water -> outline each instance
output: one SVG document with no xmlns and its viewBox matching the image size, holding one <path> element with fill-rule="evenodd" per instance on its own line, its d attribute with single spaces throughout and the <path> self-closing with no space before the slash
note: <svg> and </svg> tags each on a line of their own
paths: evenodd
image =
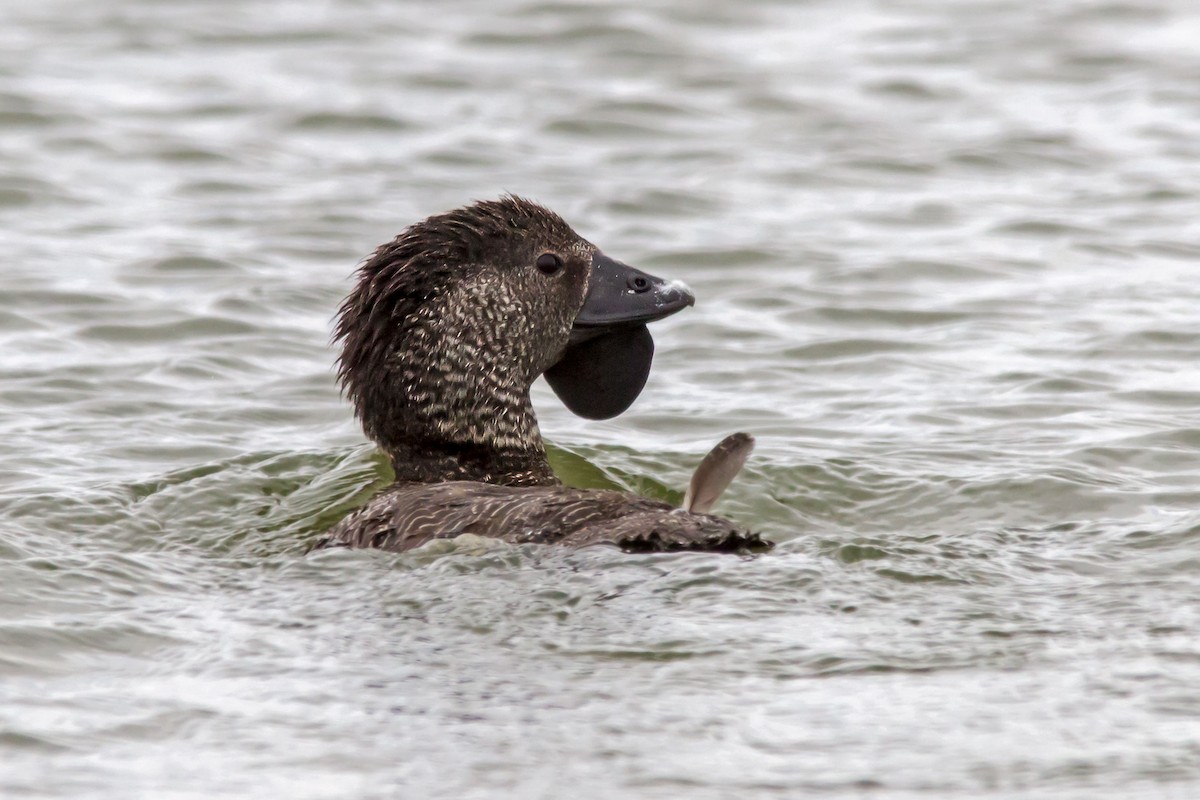
<svg viewBox="0 0 1200 800">
<path fill-rule="evenodd" d="M 181 2 L 47 0 L 0 9 L 0 796 L 57 798 L 326 797 L 1193 797 L 1200 789 L 1200 317 L 1200 14 L 1188 0 L 1019 2 L 581 3 Z M 330 319 L 358 260 L 413 219 L 505 190 L 543 200 L 613 256 L 694 286 L 698 307 L 655 326 L 659 353 L 647 391 L 628 414 L 604 424 L 573 419 L 541 384 L 534 397 L 559 470 L 568 480 L 677 498 L 699 456 L 728 431 L 754 432 L 760 449 L 719 509 L 781 542 L 768 557 L 642 556 L 460 542 L 401 556 L 368 552 L 303 553 L 304 546 L 387 477 L 331 381 Z"/>
</svg>

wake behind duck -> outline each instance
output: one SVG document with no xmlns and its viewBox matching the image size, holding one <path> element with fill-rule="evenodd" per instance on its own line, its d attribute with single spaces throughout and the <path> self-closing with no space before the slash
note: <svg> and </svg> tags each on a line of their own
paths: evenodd
<svg viewBox="0 0 1200 800">
<path fill-rule="evenodd" d="M 530 385 L 542 374 L 570 411 L 593 420 L 614 417 L 629 407 L 644 387 L 653 356 L 653 342 L 645 325 L 694 304 L 694 297 L 681 283 L 665 281 L 607 257 L 547 208 L 511 195 L 430 217 L 383 246 L 357 271 L 357 285 L 341 306 L 335 337 L 342 344 L 338 376 L 367 434 L 389 456 L 397 481 L 330 530 L 325 543 L 405 551 L 435 539 L 471 534 L 505 540 L 577 546 L 606 543 L 631 551 L 757 552 L 771 548 L 771 543 L 725 519 L 706 513 L 743 464 L 754 442 L 747 434 L 735 434 L 718 445 L 695 472 L 683 509 L 629 493 L 565 487 L 552 473 L 530 399 Z"/>
</svg>

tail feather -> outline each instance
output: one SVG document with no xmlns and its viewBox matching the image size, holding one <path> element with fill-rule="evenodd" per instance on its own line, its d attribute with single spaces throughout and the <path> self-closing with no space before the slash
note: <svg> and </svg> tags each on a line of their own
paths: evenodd
<svg viewBox="0 0 1200 800">
<path fill-rule="evenodd" d="M 754 447 L 755 439 L 748 434 L 739 432 L 726 437 L 707 454 L 694 472 L 683 501 L 684 510 L 697 514 L 707 514 L 742 468 Z"/>
</svg>

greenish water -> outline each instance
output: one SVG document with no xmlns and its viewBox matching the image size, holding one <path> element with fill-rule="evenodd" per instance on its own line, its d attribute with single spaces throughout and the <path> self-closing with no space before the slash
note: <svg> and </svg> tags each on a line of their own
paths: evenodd
<svg viewBox="0 0 1200 800">
<path fill-rule="evenodd" d="M 592 3 L 177 2 L 51 0 L 0 8 L 0 782 L 3 797 L 581 797 L 1194 797 L 1200 789 L 1200 52 L 1200 13 L 1187 1 Z M 336 551 L 304 555 L 305 545 L 388 477 L 333 385 L 330 321 L 357 261 L 414 219 L 508 190 L 546 202 L 611 255 L 694 287 L 697 308 L 656 325 L 657 357 L 646 392 L 625 416 L 600 424 L 572 418 L 540 384 L 534 402 L 564 479 L 676 498 L 703 452 L 734 429 L 754 433 L 759 449 L 718 509 L 781 542 L 767 557 L 639 556 L 460 540 L 406 555 Z"/>
</svg>

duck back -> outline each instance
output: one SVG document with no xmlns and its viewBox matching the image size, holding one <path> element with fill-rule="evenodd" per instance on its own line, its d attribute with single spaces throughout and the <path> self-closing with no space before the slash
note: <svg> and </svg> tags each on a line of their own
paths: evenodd
<svg viewBox="0 0 1200 800">
<path fill-rule="evenodd" d="M 416 548 L 434 539 L 452 538 L 467 533 L 515 543 L 555 544 L 579 547 L 597 544 L 613 544 L 628 552 L 661 552 L 691 550 L 744 553 L 763 552 L 771 547 L 769 542 L 723 518 L 687 512 L 657 500 L 615 491 L 575 489 L 561 486 L 507 487 L 468 481 L 452 481 L 433 484 L 408 483 L 391 486 L 329 532 L 329 540 L 355 547 L 369 547 L 399 552 Z"/>
</svg>

